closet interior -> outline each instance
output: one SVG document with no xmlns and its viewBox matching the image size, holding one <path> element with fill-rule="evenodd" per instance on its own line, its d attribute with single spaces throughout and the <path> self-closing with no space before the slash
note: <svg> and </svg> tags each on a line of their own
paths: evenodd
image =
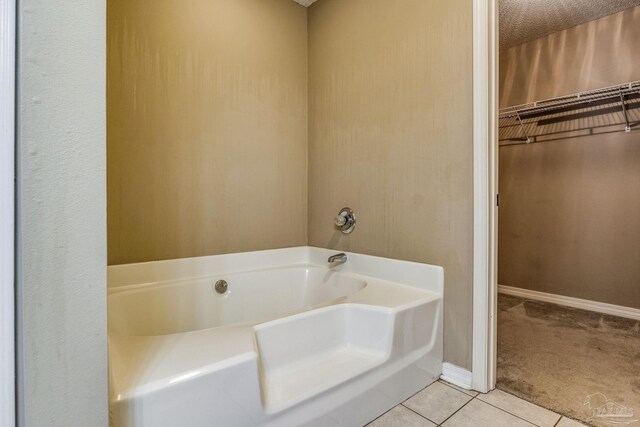
<svg viewBox="0 0 640 427">
<path fill-rule="evenodd" d="M 620 2 L 594 1 L 584 3 L 502 0 L 500 10 L 500 67 L 498 272 L 498 388 L 589 425 L 632 425 L 640 418 L 633 413 L 640 410 L 640 75 L 640 7 L 637 1 Z"/>
</svg>

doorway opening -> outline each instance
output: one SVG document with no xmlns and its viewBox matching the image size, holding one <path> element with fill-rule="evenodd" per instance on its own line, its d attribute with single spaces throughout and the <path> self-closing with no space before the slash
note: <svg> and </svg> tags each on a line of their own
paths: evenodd
<svg viewBox="0 0 640 427">
<path fill-rule="evenodd" d="M 640 35 L 640 1 L 615 2 L 599 1 L 583 4 L 500 0 L 500 85 L 498 125 L 499 190 L 500 196 L 498 227 L 497 388 L 582 422 L 603 425 L 616 421 L 632 425 L 638 421 L 632 410 L 640 408 L 640 210 L 640 56 L 635 45 Z"/>
</svg>

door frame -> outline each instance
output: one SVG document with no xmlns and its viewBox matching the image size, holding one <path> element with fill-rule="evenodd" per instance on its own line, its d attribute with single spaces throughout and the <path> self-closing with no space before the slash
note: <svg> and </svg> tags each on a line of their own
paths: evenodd
<svg viewBox="0 0 640 427">
<path fill-rule="evenodd" d="M 16 15 L 15 0 L 0 0 L 0 427 L 15 427 L 15 301 L 14 297 L 15 257 L 15 101 L 15 45 Z"/>
<path fill-rule="evenodd" d="M 495 388 L 497 355 L 496 356 L 497 278 L 497 214 L 498 166 L 497 143 L 498 91 L 498 36 L 498 0 L 473 0 L 473 177 L 474 205 L 473 236 L 473 321 L 472 354 L 472 388 L 481 392 L 487 392 Z"/>
</svg>

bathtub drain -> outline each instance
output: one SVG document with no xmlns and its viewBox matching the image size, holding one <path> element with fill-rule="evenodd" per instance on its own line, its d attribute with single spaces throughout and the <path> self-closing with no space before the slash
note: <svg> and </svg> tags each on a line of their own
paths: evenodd
<svg viewBox="0 0 640 427">
<path fill-rule="evenodd" d="M 223 294 L 227 292 L 228 286 L 227 282 L 224 280 L 219 280 L 215 283 L 214 287 L 215 291 L 219 294 Z"/>
</svg>

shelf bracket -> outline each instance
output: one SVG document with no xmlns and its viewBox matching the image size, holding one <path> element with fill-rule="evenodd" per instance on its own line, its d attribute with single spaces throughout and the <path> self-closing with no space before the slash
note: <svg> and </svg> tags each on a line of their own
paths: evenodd
<svg viewBox="0 0 640 427">
<path fill-rule="evenodd" d="M 528 145 L 531 141 L 531 140 L 527 134 L 527 133 L 522 120 L 519 114 L 518 110 L 515 111 L 517 119 L 519 123 L 525 138 L 525 141 Z"/>
<path fill-rule="evenodd" d="M 620 90 L 620 97 L 621 101 L 622 109 L 624 116 L 626 126 L 625 127 L 625 132 L 630 132 L 631 130 L 631 126 L 629 121 L 626 107 L 624 97 L 622 90 L 621 88 Z"/>
</svg>

